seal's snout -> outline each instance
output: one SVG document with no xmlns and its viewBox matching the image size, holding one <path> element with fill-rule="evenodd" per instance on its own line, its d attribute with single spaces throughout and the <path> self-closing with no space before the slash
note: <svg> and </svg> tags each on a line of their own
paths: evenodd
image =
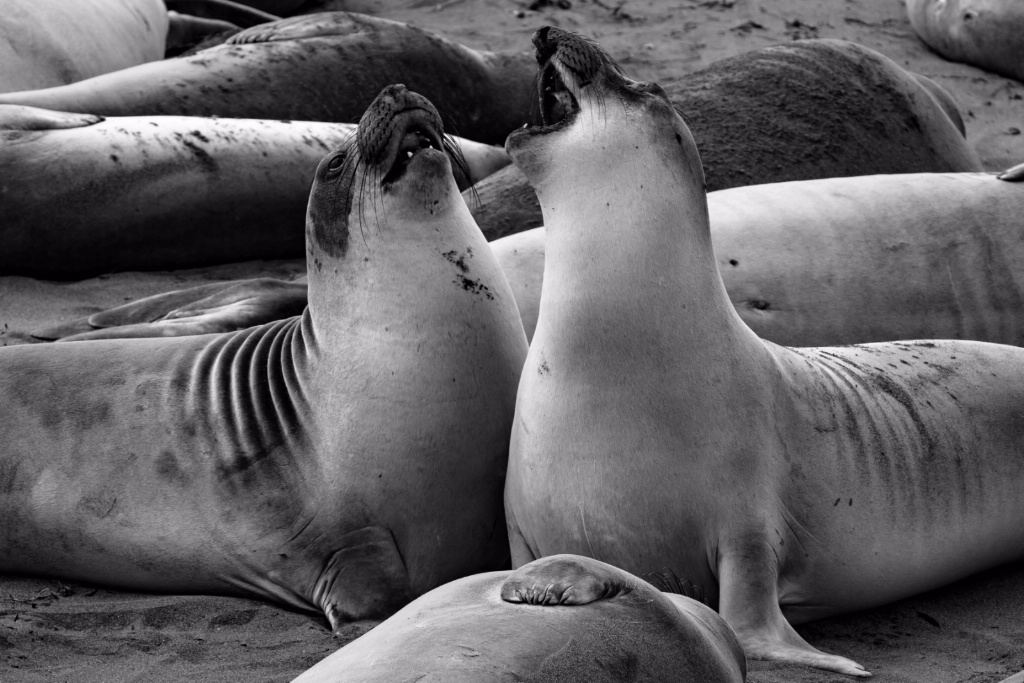
<svg viewBox="0 0 1024 683">
<path fill-rule="evenodd" d="M 402 83 L 385 87 L 367 110 L 360 122 L 358 134 L 358 143 L 360 154 L 365 163 L 378 169 L 383 184 L 390 184 L 399 180 L 414 157 L 426 150 L 434 150 L 445 154 L 443 128 L 440 116 L 431 102 L 420 94 L 410 91 Z"/>
</svg>

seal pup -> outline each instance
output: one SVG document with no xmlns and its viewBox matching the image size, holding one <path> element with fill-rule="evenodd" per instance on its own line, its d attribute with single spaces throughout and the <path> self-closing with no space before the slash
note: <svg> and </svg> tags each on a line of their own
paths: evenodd
<svg viewBox="0 0 1024 683">
<path fill-rule="evenodd" d="M 702 169 L 694 139 L 660 86 L 625 78 L 594 43 L 556 28 L 542 28 L 533 38 L 545 59 L 540 94 L 544 126 L 511 133 L 506 148 L 539 193 L 548 232 L 539 318 L 518 391 L 505 496 L 514 568 L 548 554 L 571 553 L 591 556 L 653 581 L 667 573 L 700 587 L 737 634 L 747 656 L 821 668 L 854 676 L 870 675 L 854 661 L 817 651 L 790 625 L 867 608 L 929 590 L 979 570 L 1024 557 L 1024 349 L 978 342 L 930 341 L 793 349 L 762 341 L 740 319 L 727 296 L 712 249 Z"/>
<path fill-rule="evenodd" d="M 535 67 L 529 55 L 484 52 L 471 49 L 405 23 L 344 12 L 333 12 L 297 17 L 259 25 L 236 34 L 225 43 L 187 56 L 136 67 L 63 87 L 4 94 L 0 102 L 111 116 L 152 115 L 213 115 L 222 117 L 344 122 L 356 122 L 382 87 L 401 81 L 439 106 L 449 132 L 481 143 L 502 143 L 507 133 L 529 119 Z"/>
<path fill-rule="evenodd" d="M 253 259 L 297 257 L 304 253 L 303 226 L 311 181 L 322 157 L 348 140 L 356 126 L 348 124 L 164 116 L 103 118 L 12 105 L 0 105 L 0 214 L 0 273 L 51 279 L 83 278 L 113 271 L 175 269 Z M 469 173 L 457 172 L 463 188 L 510 162 L 501 148 L 460 140 Z"/>
<path fill-rule="evenodd" d="M 715 62 L 704 69 L 664 84 L 672 102 L 683 112 L 698 144 L 709 190 L 795 180 L 905 173 L 984 171 L 979 158 L 962 133 L 963 123 L 952 98 L 938 84 L 909 72 L 874 50 L 846 40 L 799 40 L 752 51 Z M 478 186 L 479 204 L 471 207 L 475 220 L 490 240 L 543 224 L 534 190 L 516 167 L 506 168 Z"/>
<path fill-rule="evenodd" d="M 908 17 L 914 30 L 923 42 L 940 55 L 952 61 L 963 62 L 1011 78 L 1024 82 L 1024 6 L 1016 0 L 908 0 L 906 6 Z"/>
<path fill-rule="evenodd" d="M 332 654 L 295 679 L 293 683 L 364 683 L 414 680 L 459 683 L 497 683 L 516 679 L 542 683 L 633 681 L 637 683 L 741 683 L 745 678 L 745 657 L 731 630 L 713 610 L 695 600 L 658 591 L 646 582 L 608 564 L 580 556 L 560 555 L 539 559 L 516 570 L 475 575 L 446 584 L 417 599 L 377 627 Z"/>
<path fill-rule="evenodd" d="M 27 90 L 59 86 L 163 58 L 168 28 L 167 10 L 160 0 L 4 0 L 0 30 L 0 92 Z"/>
<path fill-rule="evenodd" d="M 455 184 L 438 114 L 426 99 L 397 85 L 384 90 L 361 120 L 356 144 L 326 156 L 317 170 L 310 195 L 306 233 L 310 304 L 300 317 L 231 334 L 169 339 L 101 341 L 78 344 L 10 347 L 0 350 L 0 439 L 0 572 L 46 575 L 133 589 L 173 592 L 242 594 L 324 613 L 334 629 L 346 620 L 384 617 L 419 594 L 464 575 L 501 568 L 509 559 L 502 507 L 502 490 L 515 390 L 527 346 L 508 285 L 474 225 Z"/>
<path fill-rule="evenodd" d="M 986 174 L 900 174 L 800 181 L 733 188 L 708 194 L 711 239 L 727 294 L 743 321 L 761 338 L 786 345 L 809 346 L 920 338 L 957 338 L 1024 346 L 1024 245 L 1019 236 L 1024 210 L 1023 165 L 996 177 Z M 46 340 L 80 333 L 80 338 L 193 334 L 267 322 L 269 317 L 304 305 L 306 291 L 303 283 L 258 279 L 158 294 L 67 324 L 35 333 Z M 538 316 L 545 255 L 545 230 L 538 228 L 497 239 L 489 244 L 511 285 L 528 339 L 532 339 Z"/>
</svg>

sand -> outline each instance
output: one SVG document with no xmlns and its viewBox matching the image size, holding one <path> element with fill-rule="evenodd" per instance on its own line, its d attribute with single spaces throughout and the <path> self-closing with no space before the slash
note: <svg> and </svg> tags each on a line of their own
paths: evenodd
<svg viewBox="0 0 1024 683">
<path fill-rule="evenodd" d="M 851 39 L 878 50 L 900 64 L 931 77 L 948 89 L 964 110 L 968 136 L 988 170 L 999 170 L 1024 160 L 1024 85 L 965 65 L 947 62 L 929 51 L 913 34 L 900 0 L 756 0 L 638 1 L 599 0 L 531 3 L 506 0 L 453 0 L 430 2 L 355 0 L 341 4 L 421 25 L 477 48 L 529 50 L 529 34 L 545 23 L 583 32 L 599 40 L 633 77 L 665 81 L 736 53 L 798 38 L 814 37 Z M 153 682 L 287 681 L 373 625 L 355 623 L 340 636 L 332 636 L 321 616 L 294 612 L 252 600 L 223 597 L 142 595 L 53 580 L 0 577 L 0 681 Z M 871 670 L 879 682 L 996 682 L 1024 669 L 1024 563 L 981 574 L 940 590 L 860 614 L 810 624 L 798 629 L 814 646 L 852 658 Z M 30 343 L 32 331 L 167 289 L 258 274 L 290 278 L 302 273 L 302 262 L 251 262 L 175 273 L 121 273 L 77 283 L 51 283 L 11 277 L 0 278 L 0 345 Z M 851 680 L 844 677 L 797 667 L 750 662 L 749 682 Z"/>
</svg>

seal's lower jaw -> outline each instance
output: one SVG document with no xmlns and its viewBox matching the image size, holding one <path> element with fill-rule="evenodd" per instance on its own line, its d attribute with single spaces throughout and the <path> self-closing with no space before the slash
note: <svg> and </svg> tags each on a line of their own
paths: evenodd
<svg viewBox="0 0 1024 683">
<path fill-rule="evenodd" d="M 385 193 L 391 196 L 424 196 L 428 195 L 436 197 L 445 196 L 450 190 L 458 194 L 449 157 L 444 151 L 428 148 L 417 152 L 410 158 L 405 159 L 402 175 L 396 180 L 384 186 Z"/>
</svg>

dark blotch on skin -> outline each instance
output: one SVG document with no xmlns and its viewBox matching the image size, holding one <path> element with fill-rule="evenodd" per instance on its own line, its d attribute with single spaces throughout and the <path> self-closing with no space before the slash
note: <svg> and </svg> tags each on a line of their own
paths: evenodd
<svg viewBox="0 0 1024 683">
<path fill-rule="evenodd" d="M 311 197 L 308 212 L 308 219 L 315 243 L 330 256 L 336 258 L 343 258 L 347 252 L 349 240 L 349 221 L 351 217 L 352 200 L 355 189 L 354 184 L 357 163 L 351 151 L 346 158 L 340 173 L 331 178 L 328 174 L 320 179 Z M 317 260 L 318 270 L 322 267 Z"/>
<path fill-rule="evenodd" d="M 455 250 L 451 250 L 442 254 L 447 260 L 455 265 L 463 273 L 467 273 L 469 269 L 465 262 L 465 257 L 459 255 Z"/>
<path fill-rule="evenodd" d="M 166 450 L 156 459 L 155 468 L 157 473 L 161 479 L 173 483 L 187 483 L 187 477 L 185 472 L 181 469 L 173 452 Z"/>
</svg>

